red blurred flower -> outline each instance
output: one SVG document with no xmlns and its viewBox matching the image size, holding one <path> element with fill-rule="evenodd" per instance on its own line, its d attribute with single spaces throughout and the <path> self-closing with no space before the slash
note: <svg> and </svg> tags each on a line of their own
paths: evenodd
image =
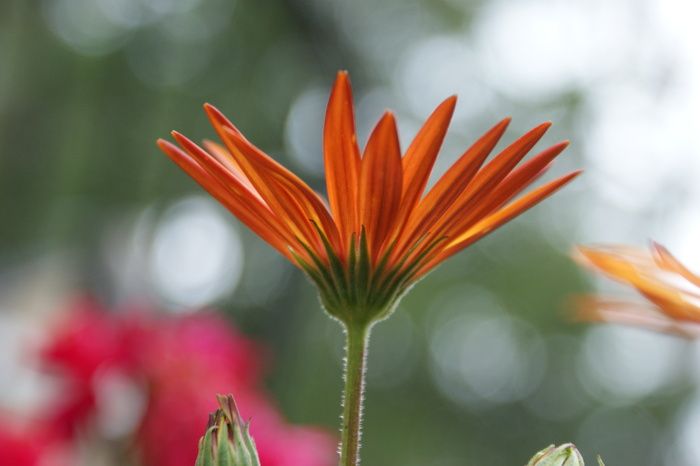
<svg viewBox="0 0 700 466">
<path fill-rule="evenodd" d="M 41 356 L 44 367 L 60 376 L 64 385 L 47 409 L 48 422 L 56 435 L 64 439 L 71 439 L 77 430 L 86 424 L 96 409 L 96 390 L 97 378 L 103 370 L 122 371 L 134 374 L 136 346 L 131 344 L 133 322 L 118 318 L 107 311 L 96 301 L 88 297 L 83 297 L 75 301 L 68 312 L 54 330 L 48 343 L 43 349 Z"/>
<path fill-rule="evenodd" d="M 31 437 L 28 433 L 20 432 L 9 428 L 0 423 L 0 465 L 5 466 L 38 466 L 42 454 L 42 450 L 41 446 L 37 440 Z"/>
<path fill-rule="evenodd" d="M 147 312 L 110 313 L 91 300 L 81 300 L 73 311 L 57 330 L 43 354 L 46 364 L 62 373 L 69 387 L 55 402 L 51 418 L 54 428 L 66 437 L 90 426 L 99 413 L 100 379 L 106 373 L 115 372 L 132 380 L 143 389 L 147 403 L 140 423 L 134 434 L 141 460 L 148 466 L 191 466 L 195 462 L 198 440 L 205 426 L 208 414 L 216 408 L 215 394 L 234 392 L 243 416 L 254 419 L 252 433 L 255 437 L 261 460 L 267 466 L 329 466 L 335 463 L 336 440 L 331 435 L 319 429 L 289 426 L 261 387 L 263 348 L 242 335 L 215 314 L 202 313 L 180 317 L 165 317 Z"/>
<path fill-rule="evenodd" d="M 267 466 L 322 466 L 334 464 L 336 441 L 325 432 L 289 426 L 260 389 L 260 348 L 242 336 L 215 315 L 203 314 L 177 319 L 161 320 L 150 335 L 148 350 L 144 351 L 144 370 L 150 384 L 150 396 L 147 410 L 138 438 L 146 463 L 155 466 L 191 466 L 195 461 L 197 453 L 197 442 L 205 426 L 208 414 L 216 409 L 215 393 L 234 392 L 243 416 L 254 420 L 251 432 L 256 440 L 261 460 Z"/>
<path fill-rule="evenodd" d="M 72 452 L 68 446 L 55 441 L 55 437 L 46 426 L 39 422 L 12 422 L 17 416 L 3 415 L 0 419 L 0 466 L 65 466 L 72 465 Z"/>
</svg>

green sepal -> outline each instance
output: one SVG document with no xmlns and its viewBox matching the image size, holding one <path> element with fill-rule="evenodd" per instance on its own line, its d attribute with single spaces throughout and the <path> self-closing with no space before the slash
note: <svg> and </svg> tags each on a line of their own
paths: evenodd
<svg viewBox="0 0 700 466">
<path fill-rule="evenodd" d="M 212 433 L 214 429 L 211 427 L 209 427 L 206 432 L 204 436 L 200 439 L 199 444 L 199 453 L 196 460 L 195 466 L 215 466 L 213 453 L 212 438 Z"/>
<path fill-rule="evenodd" d="M 341 300 L 349 301 L 349 294 L 348 287 L 344 285 L 347 283 L 345 275 L 345 269 L 342 262 L 338 257 L 335 252 L 327 237 L 314 221 L 312 224 L 320 237 L 329 261 L 331 271 Z"/>
<path fill-rule="evenodd" d="M 445 238 L 438 238 L 417 253 L 416 251 L 425 241 L 426 235 L 420 238 L 398 259 L 398 263 L 389 266 L 396 240 L 384 249 L 375 265 L 370 254 L 367 234 L 364 225 L 359 234 L 353 233 L 350 238 L 347 254 L 342 260 L 325 234 L 315 222 L 311 221 L 323 246 L 323 252 L 313 250 L 307 243 L 301 243 L 308 256 L 305 260 L 290 249 L 295 260 L 313 282 L 318 286 L 321 301 L 327 313 L 346 324 L 369 325 L 385 318 L 392 313 L 400 299 L 415 281 L 415 274 Z M 308 262 L 309 257 L 313 263 Z"/>
<path fill-rule="evenodd" d="M 361 303 L 357 303 L 366 305 L 368 300 L 369 288 L 370 263 L 369 250 L 365 228 L 363 227 L 360 235 L 359 254 L 360 254 L 357 269 L 357 280 L 354 286 L 357 288 Z"/>
<path fill-rule="evenodd" d="M 216 464 L 218 466 L 234 466 L 234 457 L 235 453 L 229 441 L 229 429 L 226 423 L 222 422 L 218 427 L 217 438 L 216 453 L 215 455 L 217 459 Z"/>
<path fill-rule="evenodd" d="M 358 298 L 358 291 L 356 286 L 354 286 L 355 281 L 357 260 L 356 240 L 356 236 L 354 232 L 353 232 L 350 239 L 350 247 L 348 253 L 348 272 L 346 275 L 346 285 L 350 291 L 350 302 L 357 302 Z"/>
<path fill-rule="evenodd" d="M 336 301 L 339 303 L 343 301 L 341 297 L 336 283 L 332 273 L 329 271 L 329 267 L 321 260 L 311 248 L 304 244 L 304 249 L 313 261 L 318 273 L 322 275 L 324 285 L 320 290 L 324 304 L 329 304 L 325 301 Z"/>
<path fill-rule="evenodd" d="M 309 264 L 295 252 L 290 250 L 291 253 L 299 265 L 307 275 L 311 281 L 315 283 L 319 290 L 324 307 L 334 307 L 339 305 L 340 301 L 332 282 L 328 280 L 324 273 L 324 269 L 315 268 Z"/>
</svg>

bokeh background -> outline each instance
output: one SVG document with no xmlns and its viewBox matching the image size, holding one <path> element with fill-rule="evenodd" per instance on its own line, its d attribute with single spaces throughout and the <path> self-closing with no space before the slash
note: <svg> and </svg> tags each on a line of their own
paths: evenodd
<svg viewBox="0 0 700 466">
<path fill-rule="evenodd" d="M 363 464 L 415 466 L 520 465 L 536 450 L 552 442 L 575 441 L 590 462 L 600 452 L 610 465 L 700 465 L 700 345 L 633 329 L 572 323 L 566 310 L 569 296 L 596 288 L 618 290 L 580 270 L 568 257 L 575 243 L 617 242 L 644 244 L 651 237 L 663 243 L 692 267 L 700 268 L 700 69 L 698 3 L 680 0 L 265 0 L 3 0 L 0 4 L 0 411 L 18 420 L 56 387 L 35 365 L 34 352 L 74 296 L 90 294 L 115 312 L 130 302 L 145 302 L 163 314 L 182 316 L 213 307 L 244 334 L 267 349 L 266 389 L 290 422 L 324 427 L 333 433 L 338 425 L 342 338 L 339 326 L 322 314 L 313 289 L 303 276 L 221 209 L 156 149 L 154 141 L 175 128 L 194 138 L 214 137 L 200 106 L 205 100 L 220 107 L 253 141 L 323 192 L 321 128 L 329 88 L 337 69 L 349 69 L 355 90 L 360 140 L 386 107 L 396 111 L 404 147 L 433 107 L 449 94 L 459 94 L 458 108 L 435 171 L 440 174 L 472 140 L 505 115 L 514 117 L 505 139 L 510 140 L 545 119 L 555 122 L 543 145 L 567 138 L 573 143 L 554 168 L 556 175 L 582 166 L 587 173 L 562 192 L 442 266 L 412 290 L 393 317 L 376 328 L 370 354 Z"/>
</svg>

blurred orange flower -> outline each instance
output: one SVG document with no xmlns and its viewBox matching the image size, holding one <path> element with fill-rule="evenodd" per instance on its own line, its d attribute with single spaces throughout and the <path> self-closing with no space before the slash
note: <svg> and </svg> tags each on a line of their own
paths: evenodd
<svg viewBox="0 0 700 466">
<path fill-rule="evenodd" d="M 550 182 L 515 200 L 509 202 L 548 169 L 551 163 L 569 144 L 565 141 L 550 147 L 516 168 L 551 125 L 545 122 L 531 130 L 504 149 L 482 168 L 484 162 L 505 131 L 510 119 L 503 119 L 475 142 L 424 196 L 424 191 L 455 107 L 456 96 L 449 97 L 432 112 L 402 157 L 394 115 L 387 111 L 375 127 L 362 154 L 356 140 L 352 93 L 347 72 L 339 72 L 327 108 L 323 142 L 329 209 L 321 197 L 299 178 L 250 143 L 226 117 L 211 105 L 205 105 L 206 112 L 224 146 L 205 140 L 204 149 L 176 131 L 172 133 L 180 147 L 163 140 L 158 141 L 159 147 L 177 164 L 251 229 L 307 274 L 318 285 L 326 310 L 341 320 L 365 318 L 369 321 L 386 314 L 409 286 L 441 262 L 470 245 L 542 200 L 578 175 L 577 171 Z"/>
<path fill-rule="evenodd" d="M 599 320 L 640 326 L 660 331 L 669 332 L 691 337 L 700 337 L 700 276 L 693 273 L 660 244 L 652 243 L 650 251 L 623 246 L 591 247 L 578 247 L 576 257 L 580 262 L 616 280 L 634 287 L 647 301 L 647 303 L 624 299 L 613 299 L 595 296 L 581 297 L 577 302 L 577 313 L 582 320 Z"/>
</svg>

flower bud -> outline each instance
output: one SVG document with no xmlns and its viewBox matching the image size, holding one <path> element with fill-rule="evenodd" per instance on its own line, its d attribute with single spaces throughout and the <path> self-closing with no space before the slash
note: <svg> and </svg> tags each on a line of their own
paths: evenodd
<svg viewBox="0 0 700 466">
<path fill-rule="evenodd" d="M 584 466 L 584 462 L 582 456 L 573 444 L 567 443 L 557 447 L 551 445 L 534 455 L 526 466 Z"/>
<path fill-rule="evenodd" d="M 199 441 L 199 450 L 195 466 L 260 466 L 259 460 L 254 441 L 249 433 L 249 423 L 243 422 L 232 395 L 217 395 L 219 407 L 216 412 L 210 415 L 209 421 L 206 433 Z"/>
</svg>

